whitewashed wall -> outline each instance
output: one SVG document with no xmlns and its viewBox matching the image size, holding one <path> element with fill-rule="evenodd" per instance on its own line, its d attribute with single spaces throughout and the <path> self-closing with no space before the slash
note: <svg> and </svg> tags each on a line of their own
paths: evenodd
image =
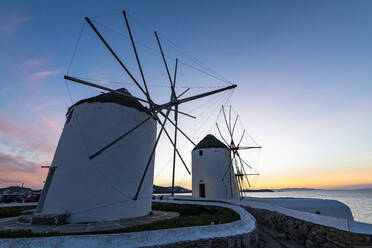
<svg viewBox="0 0 372 248">
<path fill-rule="evenodd" d="M 145 215 L 151 211 L 151 200 L 153 185 L 154 159 L 152 160 L 140 193 L 138 200 L 133 200 L 138 185 L 156 138 L 156 121 L 151 119 L 126 137 L 92 160 L 90 160 L 89 156 L 127 131 L 149 116 L 149 115 L 134 108 L 127 107 L 114 103 L 105 103 L 95 102 L 93 103 L 84 103 L 76 106 L 70 122 L 65 124 L 64 129 L 59 141 L 52 165 L 57 167 L 49 188 L 41 214 L 61 214 L 66 213 L 71 214 L 69 221 L 73 223 L 95 221 L 104 221 Z"/>
<path fill-rule="evenodd" d="M 193 197 L 199 197 L 199 185 L 201 181 L 205 184 L 206 197 L 208 198 L 239 199 L 239 191 L 234 173 L 232 165 L 230 168 L 231 174 L 227 171 L 227 174 L 222 181 L 222 179 L 225 173 L 228 168 L 231 159 L 229 150 L 225 148 L 203 148 L 192 151 L 192 193 Z M 199 151 L 202 150 L 203 154 L 200 157 Z M 230 179 L 232 182 L 231 184 Z"/>
</svg>

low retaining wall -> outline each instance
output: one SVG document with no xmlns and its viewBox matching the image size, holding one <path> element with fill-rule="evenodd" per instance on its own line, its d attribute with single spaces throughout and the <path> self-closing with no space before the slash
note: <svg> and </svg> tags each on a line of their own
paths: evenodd
<svg viewBox="0 0 372 248">
<path fill-rule="evenodd" d="M 246 206 L 245 208 L 252 214 L 260 225 L 266 226 L 279 232 L 286 234 L 289 239 L 296 241 L 299 245 L 303 245 L 308 248 L 327 247 L 353 247 L 357 248 L 368 247 L 372 247 L 372 235 L 354 233 L 337 229 L 333 227 L 324 226 L 285 215 L 281 213 L 265 209 L 260 209 Z"/>
<path fill-rule="evenodd" d="M 205 239 L 198 240 L 194 241 L 183 241 L 165 245 L 153 246 L 149 246 L 147 247 L 166 248 L 205 248 L 209 247 L 214 248 L 237 248 L 235 247 L 244 248 L 251 248 L 256 247 L 255 245 L 257 241 L 256 238 L 257 234 L 256 231 L 249 233 L 241 235 L 235 235 L 235 236 Z"/>
<path fill-rule="evenodd" d="M 258 236 L 256 228 L 256 222 L 252 215 L 251 215 L 243 208 L 239 206 L 235 206 L 228 203 L 201 201 L 173 200 L 169 196 L 169 199 L 159 200 L 154 200 L 157 202 L 180 204 L 215 206 L 228 208 L 238 213 L 241 219 L 231 223 L 215 225 L 190 227 L 194 235 L 189 235 L 188 238 L 182 241 L 158 246 L 152 246 L 150 247 L 169 248 L 184 248 L 201 247 L 205 248 L 209 247 L 214 248 L 233 248 L 237 247 L 242 248 L 251 248 L 256 247 Z M 186 234 L 182 228 L 177 228 L 181 236 Z"/>
</svg>

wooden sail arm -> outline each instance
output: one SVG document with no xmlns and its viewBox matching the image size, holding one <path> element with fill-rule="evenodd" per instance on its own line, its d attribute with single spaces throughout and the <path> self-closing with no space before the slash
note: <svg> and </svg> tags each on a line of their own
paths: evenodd
<svg viewBox="0 0 372 248">
<path fill-rule="evenodd" d="M 255 149 L 260 149 L 263 147 L 259 146 L 240 146 L 238 147 L 234 147 L 229 150 L 240 150 Z"/>
<path fill-rule="evenodd" d="M 149 96 L 141 86 L 128 69 L 113 50 L 94 25 L 88 17 L 85 17 L 85 19 L 97 35 L 102 42 L 103 42 L 106 47 L 114 57 L 120 65 L 126 72 L 128 75 L 141 91 L 149 100 Z"/>
<path fill-rule="evenodd" d="M 247 173 L 249 174 L 243 173 L 236 173 L 235 175 L 238 177 L 248 176 L 257 175 L 261 175 L 258 173 Z"/>
<path fill-rule="evenodd" d="M 233 85 L 219 89 L 212 91 L 207 92 L 193 96 L 178 100 L 177 99 L 178 104 L 181 104 L 190 101 L 205 97 L 211 95 L 228 90 L 233 89 L 237 87 L 237 85 L 233 84 L 235 85 Z"/>
<path fill-rule="evenodd" d="M 78 83 L 86 85 L 97 88 L 111 92 L 114 92 L 120 95 L 122 95 L 126 97 L 132 98 L 142 102 L 149 103 L 148 101 L 131 95 L 126 93 L 115 90 L 107 87 L 96 84 L 83 80 L 66 75 L 65 74 L 64 79 Z"/>
</svg>

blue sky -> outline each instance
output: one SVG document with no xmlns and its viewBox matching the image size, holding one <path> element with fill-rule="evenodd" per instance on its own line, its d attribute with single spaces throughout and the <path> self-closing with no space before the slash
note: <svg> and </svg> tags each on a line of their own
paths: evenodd
<svg viewBox="0 0 372 248">
<path fill-rule="evenodd" d="M 125 9 L 129 14 L 136 42 L 157 50 L 153 34 L 138 24 L 137 20 L 148 28 L 159 32 L 166 53 L 172 58 L 179 57 L 181 62 L 199 67 L 193 60 L 173 49 L 166 39 L 170 40 L 237 85 L 230 102 L 242 120 L 241 131 L 244 127 L 264 148 L 259 156 L 261 162 L 256 166 L 261 175 L 254 179 L 256 187 L 308 186 L 319 187 L 335 187 L 372 184 L 372 71 L 372 2 L 368 1 L 133 1 L 58 1 L 3 1 L 0 16 L 0 186 L 23 182 L 38 188 L 46 174 L 39 169 L 40 164 L 48 164 L 51 160 L 65 120 L 64 115 L 71 102 L 63 77 L 68 69 L 74 49 L 86 16 L 92 17 L 103 34 L 139 80 L 139 75 L 120 11 Z M 124 84 L 106 83 L 112 88 L 127 87 L 135 95 L 140 95 L 92 31 L 86 24 L 69 74 L 90 78 L 124 82 Z M 216 132 L 213 128 L 221 102 L 229 93 L 192 103 L 182 108 L 186 111 L 194 110 L 197 120 L 181 119 L 181 126 L 197 141 L 209 132 Z M 160 55 L 144 46 L 138 45 L 146 76 L 152 85 L 167 85 L 167 79 Z M 180 86 L 199 86 L 208 87 L 228 84 L 209 77 L 181 64 L 178 82 Z M 166 185 L 170 183 L 169 145 L 164 139 L 157 153 L 155 183 Z M 98 91 L 69 83 L 73 102 L 98 93 Z M 150 90 L 157 101 L 166 101 L 169 95 L 166 88 L 154 87 Z M 178 165 L 177 183 L 188 186 L 191 178 Z M 182 151 L 190 167 L 190 151 L 193 147 L 187 144 Z M 190 95 L 209 89 L 190 89 Z M 173 71 L 174 61 L 169 57 L 169 63 Z"/>
</svg>

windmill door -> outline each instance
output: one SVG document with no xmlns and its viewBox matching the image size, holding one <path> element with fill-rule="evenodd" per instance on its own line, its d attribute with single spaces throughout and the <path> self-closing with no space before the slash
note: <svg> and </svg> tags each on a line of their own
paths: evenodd
<svg viewBox="0 0 372 248">
<path fill-rule="evenodd" d="M 206 184 L 203 183 L 199 184 L 199 197 L 200 197 L 204 198 L 205 196 L 205 185 Z"/>
</svg>

